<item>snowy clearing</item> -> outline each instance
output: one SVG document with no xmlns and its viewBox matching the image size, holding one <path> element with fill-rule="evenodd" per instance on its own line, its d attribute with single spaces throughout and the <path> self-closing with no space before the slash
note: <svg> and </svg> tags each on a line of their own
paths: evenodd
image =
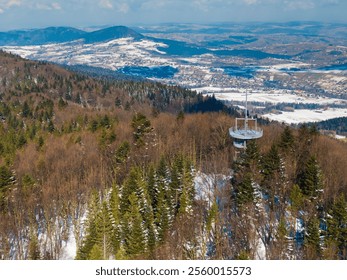
<svg viewBox="0 0 347 280">
<path fill-rule="evenodd" d="M 239 88 L 224 88 L 212 87 L 193 88 L 198 92 L 209 95 L 214 95 L 218 99 L 226 101 L 234 101 L 243 102 L 245 99 L 245 95 L 248 90 L 248 102 L 258 102 L 276 104 L 283 103 L 306 104 L 318 104 L 322 105 L 331 104 L 341 104 L 343 100 L 335 98 L 329 98 L 312 96 L 308 96 L 285 90 L 273 90 L 269 91 L 257 90 L 251 90 Z"/>
<path fill-rule="evenodd" d="M 271 121 L 275 121 L 282 122 L 289 124 L 297 124 L 307 122 L 317 122 L 340 117 L 347 117 L 347 109 L 338 109 L 316 110 L 310 110 L 304 109 L 302 110 L 294 110 L 294 112 L 283 112 L 280 114 L 266 114 L 262 116 L 262 117 Z"/>
</svg>

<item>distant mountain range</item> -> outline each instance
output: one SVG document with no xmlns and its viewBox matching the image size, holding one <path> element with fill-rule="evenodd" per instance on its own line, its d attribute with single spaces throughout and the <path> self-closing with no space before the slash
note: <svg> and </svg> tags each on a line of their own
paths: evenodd
<svg viewBox="0 0 347 280">
<path fill-rule="evenodd" d="M 0 32 L 0 45 L 14 46 L 37 45 L 53 44 L 58 43 L 63 43 L 78 40 L 84 40 L 85 43 L 93 43 L 131 37 L 135 39 L 140 39 L 144 37 L 143 35 L 125 26 L 115 26 L 91 32 L 88 32 L 70 27 L 50 27 L 43 29 L 38 29 L 22 31 L 23 30 L 4 32 Z"/>
<path fill-rule="evenodd" d="M 97 75 L 105 74 L 109 76 L 120 78 L 149 79 L 192 88 L 214 87 L 219 88 L 243 88 L 272 90 L 277 89 L 292 90 L 297 89 L 316 92 L 333 92 L 339 95 L 345 94 L 344 77 L 339 75 L 335 80 L 325 77 L 330 71 L 346 72 L 347 58 L 347 24 L 332 24 L 308 22 L 294 22 L 290 23 L 257 23 L 239 24 L 231 23 L 209 24 L 162 24 L 130 28 L 125 26 L 114 26 L 91 31 L 82 30 L 70 27 L 51 27 L 42 29 L 0 32 L 0 50 L 21 56 L 28 59 L 52 62 Z M 322 76 L 313 75 L 315 82 L 305 76 L 313 72 L 318 71 Z"/>
</svg>

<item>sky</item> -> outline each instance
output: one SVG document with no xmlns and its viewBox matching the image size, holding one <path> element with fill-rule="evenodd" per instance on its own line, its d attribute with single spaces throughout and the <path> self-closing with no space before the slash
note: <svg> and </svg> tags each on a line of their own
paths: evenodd
<svg viewBox="0 0 347 280">
<path fill-rule="evenodd" d="M 0 0 L 0 31 L 5 31 L 17 29 L 24 29 L 39 28 L 51 26 L 69 26 L 83 28 L 94 26 L 120 25 L 135 26 L 148 24 L 169 23 L 200 23 L 223 22 L 252 22 L 256 21 L 267 22 L 279 22 L 303 20 L 308 21 L 342 22 L 347 23 L 347 0 L 190 0 L 63 0 Z"/>
</svg>

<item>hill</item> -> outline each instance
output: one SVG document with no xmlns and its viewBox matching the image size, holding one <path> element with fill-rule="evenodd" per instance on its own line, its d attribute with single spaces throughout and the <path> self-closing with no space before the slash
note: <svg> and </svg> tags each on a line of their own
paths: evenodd
<svg viewBox="0 0 347 280">
<path fill-rule="evenodd" d="M 346 259 L 347 193 L 347 165 L 345 157 L 347 144 L 321 135 L 313 128 L 303 127 L 297 130 L 275 124 L 262 126 L 265 136 L 258 141 L 248 143 L 247 150 L 236 158 L 228 131 L 234 120 L 214 98 L 208 99 L 184 89 L 146 81 L 117 81 L 100 77 L 96 79 L 46 63 L 29 61 L 0 51 L 0 259 L 252 259 Z M 214 106 L 220 112 L 188 113 L 199 111 L 210 111 Z"/>
<path fill-rule="evenodd" d="M 341 117 L 343 118 L 337 118 L 321 122 L 319 122 L 315 124 L 318 129 L 334 131 L 338 134 L 346 135 L 347 133 L 347 118 L 345 117 Z"/>
<path fill-rule="evenodd" d="M 107 28 L 92 32 L 88 33 L 83 36 L 85 43 L 90 44 L 88 43 L 93 43 L 105 41 L 108 41 L 121 38 L 133 38 L 137 40 L 144 38 L 144 36 L 129 28 L 124 26 L 116 26 L 108 28 Z"/>
<path fill-rule="evenodd" d="M 70 27 L 50 27 L 42 29 L 12 31 L 6 32 L 0 32 L 0 45 L 14 46 L 37 45 L 44 45 L 48 44 L 69 42 L 79 40 L 84 40 L 86 44 L 93 43 L 114 40 L 112 39 L 126 38 L 130 37 L 136 39 L 140 39 L 144 36 L 129 28 L 124 26 L 112 26 L 114 27 L 105 28 L 100 30 L 89 32 Z"/>
</svg>

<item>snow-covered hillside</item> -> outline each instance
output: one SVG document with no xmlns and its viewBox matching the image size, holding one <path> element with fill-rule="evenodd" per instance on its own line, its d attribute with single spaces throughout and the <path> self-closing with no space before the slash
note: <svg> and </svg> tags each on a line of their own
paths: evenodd
<svg viewBox="0 0 347 280">
<path fill-rule="evenodd" d="M 101 42 L 90 44 L 86 44 L 81 40 L 59 44 L 52 44 L 37 46 L 8 46 L 2 47 L 2 50 L 16 54 L 28 59 L 48 61 L 61 64 L 73 65 L 80 64 L 105 68 L 112 70 L 116 70 L 125 66 L 146 66 L 169 65 L 174 65 L 173 61 L 159 56 L 164 53 L 156 48 L 165 46 L 164 44 L 158 43 L 146 39 L 138 40 L 130 37 L 126 38 L 117 39 L 106 42 Z"/>
</svg>

